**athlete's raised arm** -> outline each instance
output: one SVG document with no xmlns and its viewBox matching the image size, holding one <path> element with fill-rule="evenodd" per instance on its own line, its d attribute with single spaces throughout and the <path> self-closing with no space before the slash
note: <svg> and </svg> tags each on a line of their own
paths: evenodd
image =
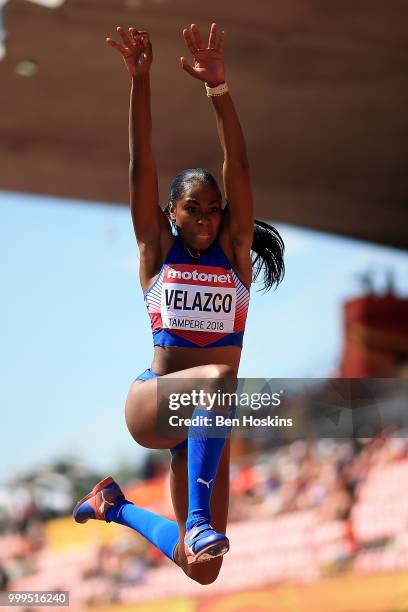
<svg viewBox="0 0 408 612">
<path fill-rule="evenodd" d="M 130 204 L 134 229 L 139 248 L 152 247 L 149 253 L 157 255 L 161 232 L 170 233 L 170 227 L 166 217 L 159 205 L 157 171 L 152 149 L 152 126 L 150 102 L 150 68 L 153 60 L 152 47 L 148 33 L 131 27 L 128 34 L 123 28 L 118 27 L 117 31 L 122 40 L 123 45 L 110 38 L 106 39 L 107 43 L 121 54 L 132 79 L 131 84 L 129 119 L 129 142 L 130 164 L 129 169 L 130 191 Z"/>
<path fill-rule="evenodd" d="M 225 33 L 223 31 L 217 39 L 216 23 L 212 23 L 207 47 L 206 47 L 195 24 L 191 24 L 191 30 L 183 29 L 183 36 L 194 60 L 192 67 L 184 57 L 180 58 L 183 69 L 195 78 L 205 82 L 210 87 L 207 91 L 211 98 L 216 115 L 218 132 L 224 155 L 223 168 L 223 175 L 225 195 L 228 205 L 225 210 L 225 220 L 231 239 L 231 243 L 238 259 L 242 256 L 247 257 L 253 240 L 253 200 L 249 169 L 245 143 L 240 123 L 231 97 L 225 84 L 225 75 L 223 55 Z"/>
</svg>

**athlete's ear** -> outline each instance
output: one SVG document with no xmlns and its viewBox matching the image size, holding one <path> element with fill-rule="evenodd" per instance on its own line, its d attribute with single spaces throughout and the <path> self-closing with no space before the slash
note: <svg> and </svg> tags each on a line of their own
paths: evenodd
<svg viewBox="0 0 408 612">
<path fill-rule="evenodd" d="M 168 207 L 171 221 L 175 221 L 176 218 L 175 205 L 173 202 L 169 202 Z"/>
</svg>

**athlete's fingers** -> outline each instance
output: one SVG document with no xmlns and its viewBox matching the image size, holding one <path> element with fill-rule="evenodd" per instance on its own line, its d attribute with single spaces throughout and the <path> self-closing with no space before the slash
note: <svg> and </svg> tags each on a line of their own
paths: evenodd
<svg viewBox="0 0 408 612">
<path fill-rule="evenodd" d="M 182 68 L 192 76 L 196 78 L 196 74 L 193 68 L 192 67 L 184 57 L 181 57 L 180 60 Z"/>
<path fill-rule="evenodd" d="M 138 51 L 143 45 L 143 39 L 140 35 L 140 33 L 130 32 L 132 40 L 131 45 L 132 46 L 136 48 Z"/>
<path fill-rule="evenodd" d="M 195 45 L 192 40 L 190 33 L 188 29 L 184 29 L 183 32 L 183 36 L 186 43 L 190 51 L 193 54 L 193 56 L 196 51 L 196 49 Z"/>
<path fill-rule="evenodd" d="M 217 47 L 217 51 L 220 53 L 222 53 L 224 49 L 225 45 L 225 33 L 223 30 L 220 35 L 220 36 Z"/>
<path fill-rule="evenodd" d="M 130 47 L 132 44 L 129 38 L 126 33 L 122 27 L 118 26 L 117 29 L 118 34 L 120 35 L 126 47 Z"/>
<path fill-rule="evenodd" d="M 106 37 L 106 42 L 112 47 L 119 51 L 122 55 L 125 50 L 121 45 L 114 40 L 108 37 L 107 39 Z"/>
<path fill-rule="evenodd" d="M 191 24 L 191 29 L 197 49 L 205 49 L 205 47 L 204 43 L 201 38 L 198 28 L 196 24 Z"/>
<path fill-rule="evenodd" d="M 133 27 L 129 27 L 129 31 L 131 38 L 135 41 L 136 41 L 139 35 L 139 31 L 135 28 Z"/>
<path fill-rule="evenodd" d="M 216 47 L 216 23 L 212 23 L 209 36 L 208 44 L 208 48 L 211 49 L 215 49 Z"/>
<path fill-rule="evenodd" d="M 151 52 L 151 43 L 149 37 L 149 35 L 147 31 L 141 31 L 137 30 L 133 27 L 131 32 L 134 42 L 137 46 L 141 45 L 145 51 L 152 53 Z"/>
<path fill-rule="evenodd" d="M 142 39 L 142 43 L 145 49 L 150 50 L 151 50 L 152 46 L 149 35 L 150 34 L 146 31 L 140 31 L 140 34 Z"/>
<path fill-rule="evenodd" d="M 152 45 L 149 39 L 143 39 L 143 47 L 145 54 L 147 54 L 148 58 L 150 56 L 152 56 Z"/>
<path fill-rule="evenodd" d="M 135 29 L 137 28 L 132 28 L 137 34 L 142 39 L 146 38 L 149 39 L 149 34 L 147 31 L 139 30 Z"/>
</svg>

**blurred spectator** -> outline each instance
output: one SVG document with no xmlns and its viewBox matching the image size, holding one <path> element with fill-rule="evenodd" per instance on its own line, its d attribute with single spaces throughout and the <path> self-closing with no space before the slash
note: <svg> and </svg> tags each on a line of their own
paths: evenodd
<svg viewBox="0 0 408 612">
<path fill-rule="evenodd" d="M 231 491 L 229 521 L 253 520 L 312 510 L 316 510 L 320 525 L 341 523 L 344 538 L 336 551 L 336 567 L 328 567 L 328 571 L 345 571 L 350 565 L 350 559 L 361 552 L 361 546 L 354 536 L 351 511 L 359 496 L 360 489 L 373 468 L 390 465 L 408 458 L 408 440 L 405 432 L 400 432 L 400 438 L 386 432 L 378 438 L 298 440 L 274 449 L 242 457 L 231 465 Z M 74 478 L 68 487 L 66 474 L 62 481 L 43 473 L 41 478 L 32 478 L 24 485 L 0 489 L 0 503 L 3 534 L 0 538 L 0 584 L 2 589 L 13 588 L 13 584 L 37 571 L 42 552 L 47 549 L 44 527 L 44 519 L 56 510 L 55 500 L 64 498 L 53 495 L 42 496 L 35 492 L 35 486 L 43 486 L 44 482 L 64 484 L 64 496 L 69 489 L 73 497 L 78 489 L 89 485 L 90 474 L 82 474 Z M 112 543 L 95 544 L 95 555 L 81 571 L 81 581 L 89 586 L 85 600 L 96 607 L 105 602 L 121 601 L 121 589 L 143 583 L 150 569 L 168 563 L 163 554 L 136 533 L 121 533 Z M 145 466 L 145 473 L 157 477 L 168 471 L 168 457 L 166 453 L 154 453 Z M 170 512 L 170 496 L 164 494 L 164 489 L 168 490 L 168 483 L 163 479 L 163 507 Z M 98 593 L 93 591 L 95 581 L 100 584 Z M 400 539 L 400 546 L 404 548 L 406 542 Z"/>
<path fill-rule="evenodd" d="M 8 588 L 9 582 L 9 578 L 8 574 L 3 566 L 0 565 L 0 592 L 2 591 L 6 591 Z"/>
</svg>

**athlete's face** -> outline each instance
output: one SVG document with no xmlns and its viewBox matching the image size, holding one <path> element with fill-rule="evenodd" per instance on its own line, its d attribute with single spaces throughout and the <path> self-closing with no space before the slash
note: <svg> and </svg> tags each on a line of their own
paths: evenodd
<svg viewBox="0 0 408 612">
<path fill-rule="evenodd" d="M 176 201 L 176 205 L 171 207 L 170 212 L 171 218 L 175 221 L 180 235 L 186 244 L 196 250 L 201 251 L 207 249 L 216 238 L 219 230 L 222 219 L 222 197 L 218 189 L 208 185 L 199 182 L 195 182 L 187 187 L 184 192 L 182 197 Z"/>
</svg>

